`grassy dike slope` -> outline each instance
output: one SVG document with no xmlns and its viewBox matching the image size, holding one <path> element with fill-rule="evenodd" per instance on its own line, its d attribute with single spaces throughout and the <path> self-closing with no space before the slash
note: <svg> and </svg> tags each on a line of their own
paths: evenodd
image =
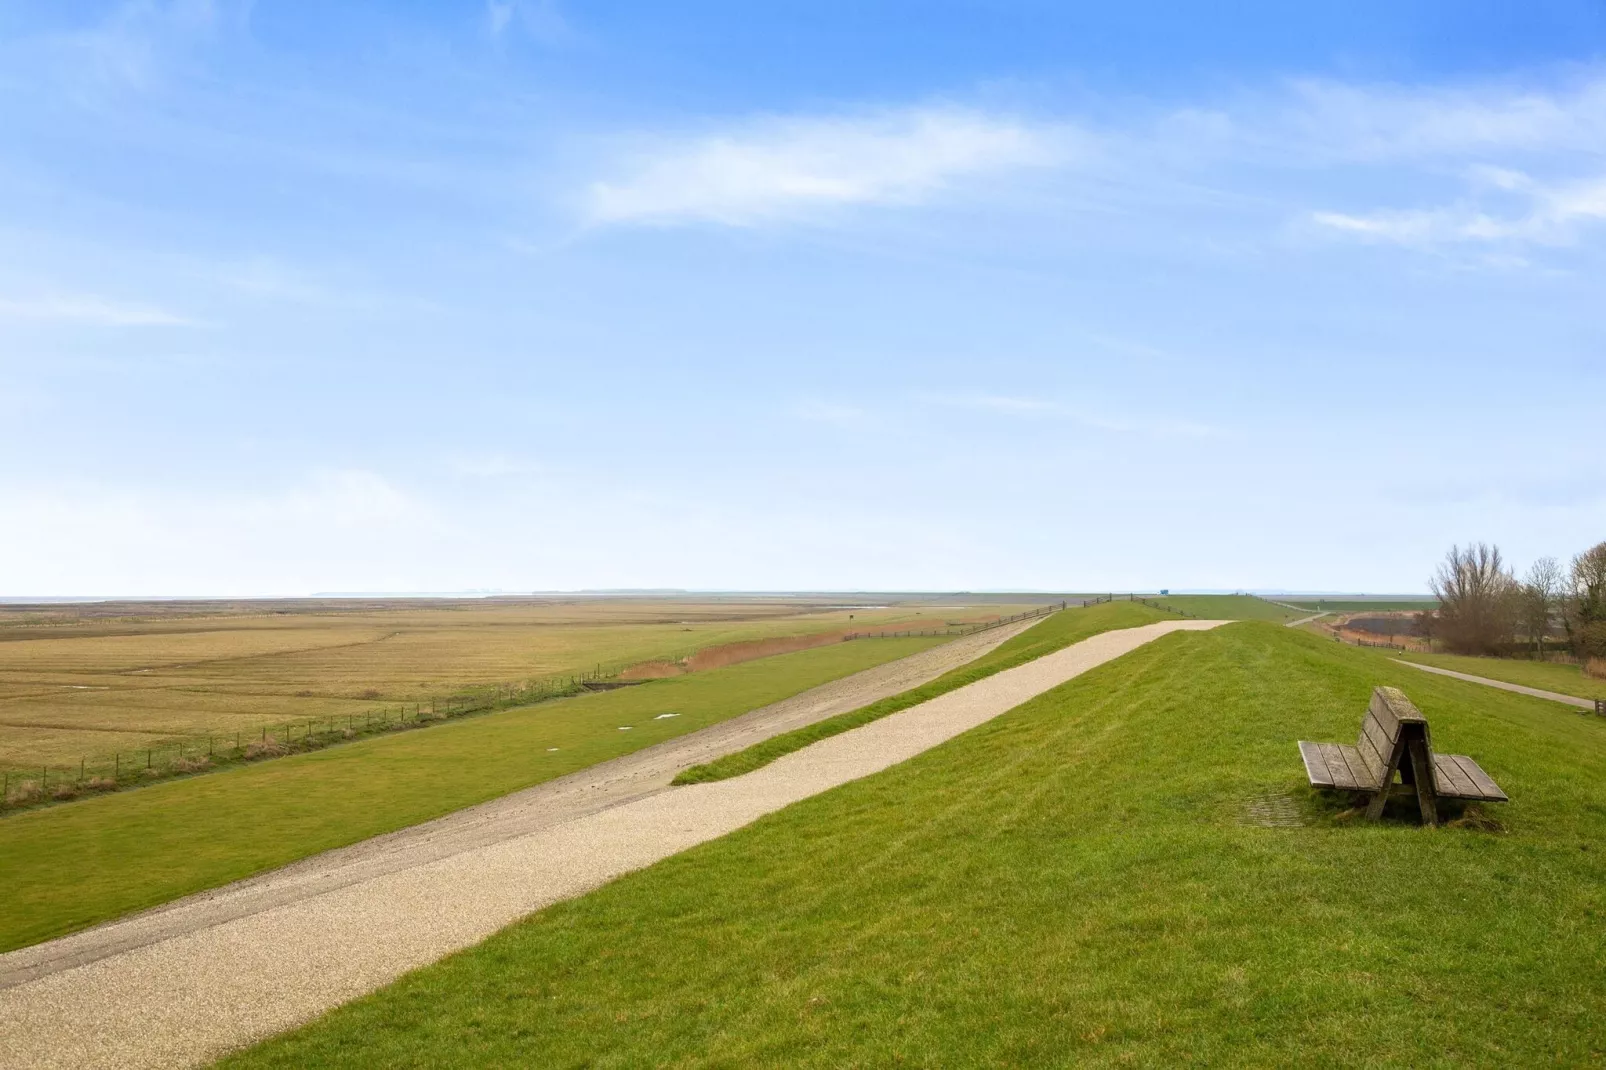
<svg viewBox="0 0 1606 1070">
<path fill-rule="evenodd" d="M 1177 1065 L 1495 1066 L 1592 1063 L 1606 1048 L 1606 724 L 1556 715 L 1550 703 L 1420 673 L 1377 655 L 1275 625 L 1249 623 L 1166 637 L 894 769 L 832 791 L 521 923 L 482 944 L 225 1063 L 234 1067 L 350 1066 Z M 1436 743 L 1477 757 L 1516 800 L 1488 811 L 1505 829 L 1359 822 L 1306 788 L 1295 739 L 1352 739 L 1373 685 L 1402 684 L 1430 717 Z M 1288 794 L 1311 825 L 1270 829 L 1245 822 L 1250 799 Z"/>
<path fill-rule="evenodd" d="M 1021 665 L 1102 632 L 1176 617 L 1137 603 L 1113 602 L 1055 613 L 986 654 L 923 685 L 855 710 L 770 738 L 745 749 L 683 771 L 673 782 L 678 785 L 715 781 L 748 773 L 805 746 L 921 703 L 1004 670 Z"/>
<path fill-rule="evenodd" d="M 0 821 L 0 951 L 19 947 L 498 797 L 747 712 L 821 684 L 937 644 L 934 638 L 843 643 L 599 694 L 576 697 L 361 741 L 329 749 L 8 816 Z M 654 720 L 662 712 L 678 712 L 678 718 Z"/>
</svg>

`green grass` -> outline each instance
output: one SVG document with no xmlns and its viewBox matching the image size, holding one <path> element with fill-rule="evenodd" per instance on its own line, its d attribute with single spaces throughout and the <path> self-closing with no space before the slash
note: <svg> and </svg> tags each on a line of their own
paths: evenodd
<svg viewBox="0 0 1606 1070">
<path fill-rule="evenodd" d="M 1257 597 L 1245 595 L 1139 595 L 1205 619 L 1254 620 L 1283 623 L 1308 615 L 1279 606 Z"/>
<path fill-rule="evenodd" d="M 515 925 L 482 944 L 226 1062 L 227 1067 L 452 1066 L 1258 1066 L 1441 1067 L 1599 1064 L 1606 1040 L 1606 723 L 1556 715 L 1550 703 L 1417 672 L 1374 654 L 1280 627 L 1245 624 L 1166 637 L 894 769 L 836 789 Z M 1487 810 L 1503 831 L 1468 825 L 1425 830 L 1395 815 L 1373 826 L 1306 788 L 1295 739 L 1353 739 L 1372 686 L 1402 685 L 1429 717 L 1438 746 L 1475 756 L 1515 800 Z M 1290 795 L 1311 826 L 1269 829 L 1245 823 L 1246 801 L 1265 795 Z"/>
<path fill-rule="evenodd" d="M 617 690 L 498 713 L 43 809 L 0 818 L 0 951 L 16 948 L 485 801 L 738 715 L 836 678 L 935 645 L 930 638 L 843 643 Z"/>
<path fill-rule="evenodd" d="M 1456 671 L 1583 698 L 1606 698 L 1606 680 L 1585 675 L 1579 666 L 1561 663 L 1528 661 L 1520 659 L 1432 654 L 1411 653 L 1398 655 L 1404 659 Z"/>
<path fill-rule="evenodd" d="M 745 774 L 808 745 L 926 701 L 1009 668 L 1013 668 L 1102 632 L 1176 618 L 1138 603 L 1110 602 L 1091 607 L 1064 611 L 1048 617 L 979 658 L 921 686 L 752 745 L 746 749 L 682 771 L 672 783 L 681 785 L 721 780 Z"/>
</svg>

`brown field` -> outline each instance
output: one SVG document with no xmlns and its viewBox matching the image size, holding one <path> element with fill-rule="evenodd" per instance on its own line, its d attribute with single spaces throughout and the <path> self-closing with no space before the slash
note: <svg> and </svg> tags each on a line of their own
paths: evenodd
<svg viewBox="0 0 1606 1070">
<path fill-rule="evenodd" d="M 927 628 L 958 620 L 978 620 L 1021 609 L 979 601 L 956 611 L 954 598 L 846 608 L 823 599 L 593 597 L 422 601 L 364 599 L 275 602 L 98 603 L 84 606 L 0 607 L 0 770 L 66 765 L 212 734 L 225 737 L 288 723 L 397 709 L 399 705 L 501 684 L 658 662 L 678 673 L 814 645 L 816 635 L 837 635 L 853 627 L 899 624 Z"/>
</svg>

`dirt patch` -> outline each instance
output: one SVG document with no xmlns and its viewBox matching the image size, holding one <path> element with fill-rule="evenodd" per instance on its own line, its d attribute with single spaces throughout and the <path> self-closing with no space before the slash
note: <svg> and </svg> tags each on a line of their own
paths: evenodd
<svg viewBox="0 0 1606 1070">
<path fill-rule="evenodd" d="M 860 629 L 848 628 L 829 632 L 738 641 L 706 648 L 678 661 L 654 660 L 633 665 L 618 674 L 622 680 L 662 679 L 687 673 L 722 668 L 756 659 L 801 651 L 840 642 L 847 636 L 893 636 L 908 632 L 919 632 L 966 626 L 996 619 L 992 617 L 978 617 L 973 619 L 912 621 Z"/>
<path fill-rule="evenodd" d="M 661 679 L 681 675 L 688 671 L 683 663 L 663 660 L 656 660 L 637 664 L 622 671 L 619 675 L 620 680 L 638 680 Z"/>
<path fill-rule="evenodd" d="M 619 674 L 621 679 L 632 680 L 657 679 L 725 667 L 756 659 L 806 650 L 843 641 L 844 631 L 739 641 L 707 648 L 677 662 L 662 660 L 644 662 L 628 668 Z"/>
</svg>

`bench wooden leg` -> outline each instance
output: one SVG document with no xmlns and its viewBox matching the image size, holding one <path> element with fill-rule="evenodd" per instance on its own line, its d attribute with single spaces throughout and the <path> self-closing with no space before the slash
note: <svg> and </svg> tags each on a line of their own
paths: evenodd
<svg viewBox="0 0 1606 1070">
<path fill-rule="evenodd" d="M 1366 818 L 1373 821 L 1380 819 L 1392 789 L 1395 776 L 1402 760 L 1403 746 L 1397 743 L 1391 752 L 1388 763 L 1382 774 L 1380 788 L 1372 797 L 1367 806 Z"/>
<path fill-rule="evenodd" d="M 1426 741 L 1420 738 L 1413 738 L 1408 743 L 1408 751 L 1411 763 L 1415 790 L 1423 824 L 1430 827 L 1437 825 L 1437 804 L 1434 786 L 1432 765 L 1427 752 Z"/>
</svg>

